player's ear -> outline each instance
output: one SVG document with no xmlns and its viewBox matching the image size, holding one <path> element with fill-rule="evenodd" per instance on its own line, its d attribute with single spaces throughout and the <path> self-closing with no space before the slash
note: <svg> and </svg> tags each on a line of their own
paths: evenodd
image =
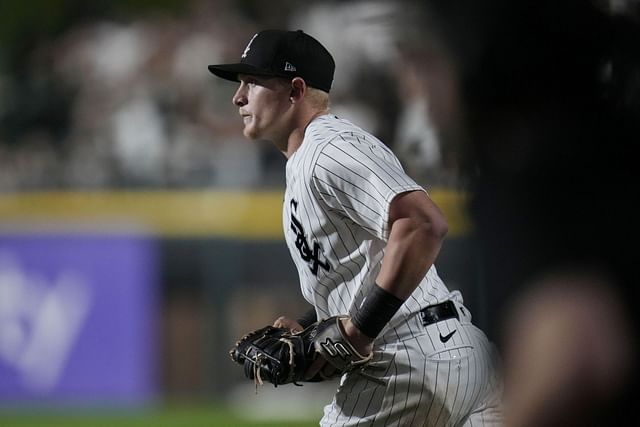
<svg viewBox="0 0 640 427">
<path fill-rule="evenodd" d="M 303 79 L 299 77 L 295 77 L 295 78 L 291 80 L 290 99 L 291 103 L 297 102 L 301 100 L 306 92 L 306 83 Z"/>
</svg>

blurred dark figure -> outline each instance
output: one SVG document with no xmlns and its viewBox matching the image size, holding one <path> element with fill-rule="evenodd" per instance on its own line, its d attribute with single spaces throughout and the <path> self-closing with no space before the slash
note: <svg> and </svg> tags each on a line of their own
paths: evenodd
<svg viewBox="0 0 640 427">
<path fill-rule="evenodd" d="M 411 2 L 410 25 L 404 25 L 399 43 L 405 55 L 412 56 L 422 71 L 431 100 L 443 142 L 459 149 L 462 175 L 472 196 L 471 206 L 490 313 L 490 333 L 501 346 L 505 360 L 506 402 L 510 426 L 569 426 L 636 425 L 635 403 L 640 402 L 637 360 L 638 319 L 633 307 L 637 300 L 638 249 L 637 162 L 631 151 L 640 136 L 640 31 L 636 14 L 613 14 L 607 2 L 553 1 L 462 0 L 454 2 Z M 453 64 L 454 74 L 444 75 L 430 65 L 433 58 Z"/>
</svg>

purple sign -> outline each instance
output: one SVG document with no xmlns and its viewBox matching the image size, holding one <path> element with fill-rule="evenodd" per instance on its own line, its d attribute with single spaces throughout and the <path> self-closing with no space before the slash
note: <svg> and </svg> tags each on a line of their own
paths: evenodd
<svg viewBox="0 0 640 427">
<path fill-rule="evenodd" d="M 155 330 L 158 290 L 158 270 L 155 241 L 145 236 L 118 234 L 99 235 L 75 234 L 71 235 L 43 234 L 0 234 L 0 403 L 27 401 L 52 402 L 92 402 L 136 404 L 149 400 L 155 393 L 157 336 Z"/>
</svg>

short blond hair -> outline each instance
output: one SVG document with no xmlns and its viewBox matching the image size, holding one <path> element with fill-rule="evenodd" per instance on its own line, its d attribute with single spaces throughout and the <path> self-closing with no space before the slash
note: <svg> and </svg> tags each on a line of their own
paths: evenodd
<svg viewBox="0 0 640 427">
<path fill-rule="evenodd" d="M 320 110 L 328 110 L 330 106 L 330 102 L 329 93 L 311 86 L 307 85 L 306 88 L 305 100 L 313 107 Z M 289 88 L 291 80 L 284 78 L 278 78 L 278 81 L 285 87 Z"/>
<path fill-rule="evenodd" d="M 307 86 L 307 93 L 305 97 L 310 103 L 313 107 L 322 110 L 327 110 L 330 105 L 330 101 L 329 94 L 322 90 L 315 88 Z"/>
</svg>

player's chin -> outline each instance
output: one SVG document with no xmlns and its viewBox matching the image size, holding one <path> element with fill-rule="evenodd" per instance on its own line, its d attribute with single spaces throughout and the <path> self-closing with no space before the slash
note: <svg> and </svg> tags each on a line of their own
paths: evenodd
<svg viewBox="0 0 640 427">
<path fill-rule="evenodd" d="M 257 139 L 258 137 L 257 133 L 255 128 L 249 125 L 245 125 L 243 129 L 243 135 L 247 138 L 253 140 Z"/>
<path fill-rule="evenodd" d="M 250 130 L 246 128 L 245 128 L 243 132 L 244 136 L 248 139 L 252 140 L 256 140 L 260 139 L 260 135 L 254 130 Z"/>
</svg>

